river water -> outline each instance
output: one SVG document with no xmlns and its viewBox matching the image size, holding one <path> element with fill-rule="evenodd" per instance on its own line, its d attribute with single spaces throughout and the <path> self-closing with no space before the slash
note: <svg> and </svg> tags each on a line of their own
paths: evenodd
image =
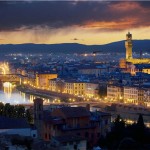
<svg viewBox="0 0 150 150">
<path fill-rule="evenodd" d="M 0 102 L 14 104 L 32 104 L 34 99 L 38 97 L 33 95 L 28 94 L 18 91 L 15 87 L 15 85 L 10 84 L 12 83 L 6 82 L 8 83 L 3 84 L 0 89 Z M 49 102 L 50 100 L 51 99 L 46 99 L 41 97 L 44 101 Z"/>
<path fill-rule="evenodd" d="M 28 94 L 18 91 L 15 87 L 15 85 L 13 85 L 7 82 L 8 83 L 3 84 L 0 89 L 0 102 L 14 104 L 14 105 L 19 104 L 32 104 L 34 99 L 38 97 L 30 94 Z M 138 115 L 137 114 L 133 115 L 132 115 L 129 113 L 124 114 L 124 113 L 119 114 L 127 121 L 125 122 L 128 122 L 132 124 L 133 122 L 137 121 L 138 117 Z M 147 127 L 150 127 L 150 116 L 144 116 L 144 120 Z M 53 99 L 49 100 L 51 99 L 47 99 L 40 97 L 45 101 L 43 102 L 47 102 L 44 104 L 51 102 L 52 102 Z M 94 108 L 90 108 L 92 109 L 93 112 L 94 110 Z M 113 114 L 112 116 L 112 121 L 113 119 Z M 117 111 L 116 113 L 118 113 Z M 116 115 L 115 116 L 116 118 Z"/>
<path fill-rule="evenodd" d="M 26 95 L 26 94 L 16 90 L 15 87 L 2 87 L 0 91 L 0 101 L 4 103 L 17 104 L 29 104 L 33 102 L 32 97 L 34 96 Z"/>
</svg>

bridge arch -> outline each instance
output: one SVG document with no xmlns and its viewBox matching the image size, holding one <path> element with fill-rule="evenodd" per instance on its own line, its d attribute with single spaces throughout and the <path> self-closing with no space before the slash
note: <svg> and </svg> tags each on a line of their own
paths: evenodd
<svg viewBox="0 0 150 150">
<path fill-rule="evenodd" d="M 8 63 L 4 63 L 0 62 L 0 74 L 4 74 L 4 75 L 9 73 L 9 68 Z"/>
<path fill-rule="evenodd" d="M 6 71 L 4 67 L 0 66 L 0 71 L 3 71 L 1 72 L 3 73 L 0 72 L 0 74 L 5 74 L 6 74 Z"/>
</svg>

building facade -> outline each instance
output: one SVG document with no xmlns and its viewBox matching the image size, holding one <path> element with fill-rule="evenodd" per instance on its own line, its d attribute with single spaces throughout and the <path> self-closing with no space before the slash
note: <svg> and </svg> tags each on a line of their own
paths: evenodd
<svg viewBox="0 0 150 150">
<path fill-rule="evenodd" d="M 99 83 L 83 81 L 73 80 L 69 79 L 71 80 L 67 80 L 56 78 L 58 79 L 53 79 L 49 80 L 49 90 L 52 91 L 63 93 L 79 96 L 82 96 L 90 98 L 94 98 L 98 96 L 97 90 L 99 89 Z"/>
<path fill-rule="evenodd" d="M 42 100 L 38 99 L 35 99 L 34 102 L 34 120 L 38 130 L 39 136 L 41 138 L 46 141 L 50 141 L 53 137 L 70 136 L 77 136 L 82 138 L 86 138 L 87 141 L 92 145 L 96 144 L 100 136 L 105 136 L 108 131 L 109 133 L 110 129 L 111 117 L 109 113 L 97 112 L 95 113 L 97 114 L 90 114 L 92 113 L 88 110 L 88 106 L 87 108 L 83 107 L 65 107 L 57 108 L 50 112 L 49 110 L 45 111 L 41 111 L 43 110 L 43 108 L 41 109 L 42 104 Z"/>
<path fill-rule="evenodd" d="M 49 81 L 50 79 L 54 79 L 57 78 L 57 74 L 45 73 L 37 73 L 35 78 L 36 86 L 37 88 L 48 89 L 49 85 Z"/>
<path fill-rule="evenodd" d="M 122 101 L 123 99 L 123 87 L 118 85 L 108 85 L 107 88 L 107 100 L 112 101 Z"/>
<path fill-rule="evenodd" d="M 127 86 L 125 87 L 124 88 L 124 102 L 127 103 L 131 103 L 138 104 L 138 88 L 137 87 Z"/>
</svg>

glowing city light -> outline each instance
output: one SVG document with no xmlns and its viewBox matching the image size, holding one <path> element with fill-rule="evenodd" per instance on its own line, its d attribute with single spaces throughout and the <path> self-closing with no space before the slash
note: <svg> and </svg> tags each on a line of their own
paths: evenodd
<svg viewBox="0 0 150 150">
<path fill-rule="evenodd" d="M 10 82 L 6 82 L 2 84 L 4 85 L 3 86 L 8 88 L 13 86 L 12 85 Z"/>
</svg>

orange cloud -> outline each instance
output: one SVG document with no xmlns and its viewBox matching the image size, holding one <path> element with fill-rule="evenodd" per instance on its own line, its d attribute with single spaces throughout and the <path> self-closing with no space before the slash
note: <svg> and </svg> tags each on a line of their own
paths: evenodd
<svg viewBox="0 0 150 150">
<path fill-rule="evenodd" d="M 115 11 L 119 10 L 117 11 L 131 11 L 132 9 L 132 11 L 136 9 L 137 11 L 137 9 L 141 10 L 142 8 L 139 3 L 135 2 L 120 2 L 118 3 L 113 3 L 108 7 L 112 10 Z"/>
<path fill-rule="evenodd" d="M 150 10 L 150 2 L 120 2 L 91 1 L 79 2 L 80 1 L 72 2 L 45 2 L 39 1 L 41 2 L 22 3 L 24 2 L 16 2 L 12 4 L 8 3 L 0 3 L 0 39 L 5 39 L 0 41 L 0 43 L 24 43 L 28 42 L 39 43 L 56 43 L 71 42 L 74 37 L 79 38 L 78 43 L 91 44 L 106 43 L 118 40 L 124 39 L 124 36 L 129 29 L 135 30 L 134 35 L 137 34 L 136 37 L 140 39 L 142 34 L 142 38 L 149 38 L 150 20 L 149 22 Z M 118 36 L 115 35 L 118 34 Z"/>
<path fill-rule="evenodd" d="M 124 30 L 133 28 L 146 27 L 146 26 L 148 27 L 150 26 L 150 22 L 147 20 L 149 15 L 150 15 L 150 10 L 147 6 L 147 8 L 143 7 L 140 3 L 136 2 L 113 2 L 115 3 L 110 3 L 109 7 L 108 5 L 107 15 L 106 17 L 106 12 L 104 16 L 102 15 L 104 14 L 98 14 L 102 17 L 99 18 L 104 18 L 96 21 L 94 19 L 90 21 L 86 21 L 83 25 L 84 28 L 89 28 L 107 30 Z"/>
<path fill-rule="evenodd" d="M 89 22 L 85 23 L 84 28 L 88 28 L 99 29 L 114 30 L 123 30 L 127 28 L 132 28 L 132 25 L 133 27 L 136 23 L 137 21 L 136 17 L 135 19 L 128 18 L 126 19 L 122 19 L 122 20 L 117 22 L 116 20 L 116 22 L 114 21 L 109 22 L 103 21 L 97 21 Z"/>
</svg>

